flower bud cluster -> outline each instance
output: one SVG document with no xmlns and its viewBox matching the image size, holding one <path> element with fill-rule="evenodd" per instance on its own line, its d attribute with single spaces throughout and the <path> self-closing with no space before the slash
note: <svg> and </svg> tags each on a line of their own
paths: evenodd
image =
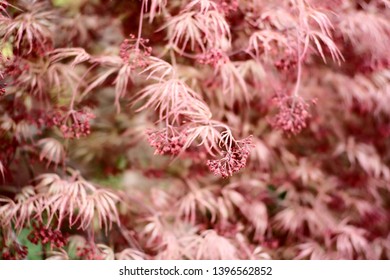
<svg viewBox="0 0 390 280">
<path fill-rule="evenodd" d="M 147 58 L 151 55 L 152 49 L 150 46 L 146 46 L 149 41 L 148 39 L 138 38 L 138 42 L 134 35 L 131 34 L 129 39 L 125 39 L 120 46 L 120 50 L 119 54 L 122 59 L 125 63 L 129 64 L 132 69 L 141 68 L 145 68 L 148 64 L 148 60 Z"/>
<path fill-rule="evenodd" d="M 90 121 L 96 117 L 92 112 L 84 111 L 72 111 L 67 115 L 61 119 L 60 129 L 63 134 L 64 138 L 71 138 L 69 139 L 84 137 L 90 134 L 91 131 L 90 126 Z"/>
<path fill-rule="evenodd" d="M 271 120 L 271 124 L 276 128 L 280 129 L 288 133 L 297 134 L 303 130 L 307 125 L 307 121 L 310 117 L 309 108 L 309 104 L 302 99 L 298 97 L 284 96 L 278 96 L 273 98 L 273 100 L 276 104 L 279 110 L 278 114 Z"/>
<path fill-rule="evenodd" d="M 103 259 L 101 255 L 100 256 L 96 249 L 96 248 L 92 246 L 87 246 L 83 247 L 77 247 L 77 251 L 76 254 L 79 258 L 87 260 L 101 260 Z"/>
<path fill-rule="evenodd" d="M 218 4 L 218 9 L 223 13 L 226 15 L 228 15 L 237 11 L 239 6 L 238 0 L 220 0 Z"/>
<path fill-rule="evenodd" d="M 222 176 L 224 178 L 231 176 L 245 167 L 247 162 L 248 157 L 249 157 L 252 145 L 252 138 L 251 136 L 235 143 L 234 147 L 224 153 L 224 157 L 220 159 L 216 160 L 208 160 L 207 165 L 209 168 L 209 170 L 218 176 Z"/>
<path fill-rule="evenodd" d="M 226 60 L 226 58 L 221 49 L 211 49 L 206 52 L 206 53 L 199 55 L 197 61 L 202 64 L 209 65 L 213 67 L 215 67 L 220 63 L 222 62 L 223 64 Z"/>
<path fill-rule="evenodd" d="M 26 258 L 28 253 L 28 248 L 25 246 L 23 246 L 15 242 L 13 247 L 4 247 L 3 251 L 1 256 L 3 260 L 22 260 Z"/>
<path fill-rule="evenodd" d="M 148 132 L 148 137 L 147 139 L 149 143 L 155 150 L 155 154 L 162 155 L 178 155 L 182 149 L 186 141 L 186 136 L 183 132 L 177 135 L 168 135 L 166 131 L 162 130 L 163 131 L 154 131 Z"/>
<path fill-rule="evenodd" d="M 40 241 L 42 245 L 44 245 L 50 243 L 50 246 L 60 248 L 65 246 L 67 242 L 65 237 L 63 235 L 60 230 L 55 230 L 45 227 L 42 224 L 38 225 L 34 224 L 33 229 L 29 235 L 28 238 L 33 244 L 38 244 Z"/>
</svg>

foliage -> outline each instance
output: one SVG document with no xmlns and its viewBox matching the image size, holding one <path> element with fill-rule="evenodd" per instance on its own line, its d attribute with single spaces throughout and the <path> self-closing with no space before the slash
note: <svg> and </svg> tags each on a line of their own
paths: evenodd
<svg viewBox="0 0 390 280">
<path fill-rule="evenodd" d="M 76 0 L 0 0 L 0 253 L 2 259 L 343 259 L 390 259 L 390 122 L 390 64 L 388 54 L 390 39 L 390 3 L 384 0 L 277 0 L 131 0 Z"/>
</svg>

